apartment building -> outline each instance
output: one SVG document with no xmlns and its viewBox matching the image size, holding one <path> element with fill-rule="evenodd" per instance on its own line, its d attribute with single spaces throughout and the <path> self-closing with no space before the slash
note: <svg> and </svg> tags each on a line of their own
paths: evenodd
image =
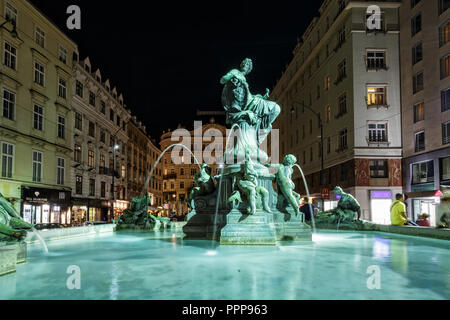
<svg viewBox="0 0 450 320">
<path fill-rule="evenodd" d="M 0 0 L 0 35 L 1 55 L 0 76 L 1 103 L 0 124 L 0 192 L 12 202 L 17 211 L 21 213 L 25 221 L 35 224 L 42 223 L 67 223 L 71 220 L 70 205 L 70 169 L 73 138 L 71 124 L 73 120 L 71 109 L 72 93 L 72 53 L 77 50 L 77 45 L 52 23 L 38 10 L 27 1 L 11 0 Z"/>
<path fill-rule="evenodd" d="M 413 0 L 405 1 L 400 9 L 400 29 L 402 96 L 403 176 L 403 185 L 408 197 L 408 212 L 411 219 L 415 219 L 424 212 L 430 214 L 431 226 L 436 226 L 436 209 L 442 189 L 450 185 L 450 9 L 450 0 Z"/>
<path fill-rule="evenodd" d="M 128 172 L 128 199 L 139 196 L 144 192 L 146 181 L 161 152 L 155 145 L 155 142 L 148 136 L 145 126 L 133 115 L 128 127 L 128 135 L 129 139 L 127 156 L 128 158 L 128 164 L 127 168 Z M 147 191 L 151 199 L 151 206 L 155 209 L 162 206 L 162 165 L 161 162 L 156 165 L 149 183 Z"/>
<path fill-rule="evenodd" d="M 280 104 L 282 111 L 274 126 L 280 130 L 280 159 L 287 154 L 294 154 L 305 172 L 310 191 L 320 209 L 328 210 L 336 205 L 336 196 L 330 191 L 337 185 L 358 199 L 362 208 L 362 218 L 380 223 L 389 223 L 389 208 L 397 193 L 402 191 L 401 159 L 402 155 L 399 38 L 399 9 L 402 1 L 373 1 L 325 0 L 321 6 L 318 17 L 314 18 L 294 50 L 292 59 L 273 90 L 271 98 Z M 300 175 L 295 171 L 295 181 L 299 192 L 304 196 L 305 191 Z"/>
<path fill-rule="evenodd" d="M 188 151 L 185 153 L 191 160 L 184 162 L 185 157 L 182 158 L 183 162 L 178 164 L 173 161 L 172 152 L 174 149 L 171 149 L 162 156 L 163 168 L 163 215 L 168 216 L 173 213 L 178 216 L 186 215 L 189 211 L 187 200 L 193 187 L 195 186 L 194 175 L 199 171 L 199 167 Z M 225 140 L 226 128 L 222 125 L 216 123 L 214 117 L 211 117 L 208 123 L 201 126 L 196 130 L 189 131 L 180 125 L 176 130 L 183 130 L 186 136 L 190 136 L 190 143 L 183 142 L 196 156 L 200 164 L 205 163 L 209 164 L 213 175 L 219 174 L 220 170 L 219 165 L 225 146 Z M 182 142 L 174 132 L 169 129 L 168 132 L 164 132 L 161 137 L 160 144 L 162 151 L 173 144 Z M 174 157 L 178 156 L 182 157 L 183 153 L 175 149 Z M 199 134 L 196 134 L 198 129 Z"/>
<path fill-rule="evenodd" d="M 74 76 L 73 84 L 70 88 L 74 116 L 71 124 L 73 139 L 73 155 L 70 168 L 72 185 L 72 203 L 73 223 L 77 224 L 89 221 L 110 221 L 117 218 L 128 205 L 126 189 L 127 185 L 126 168 L 127 163 L 126 152 L 128 139 L 127 127 L 131 114 L 124 103 L 123 95 L 118 93 L 117 88 L 111 86 L 109 79 L 104 82 L 100 69 L 94 69 L 89 58 L 80 61 L 77 51 L 74 56 L 73 72 Z"/>
</svg>

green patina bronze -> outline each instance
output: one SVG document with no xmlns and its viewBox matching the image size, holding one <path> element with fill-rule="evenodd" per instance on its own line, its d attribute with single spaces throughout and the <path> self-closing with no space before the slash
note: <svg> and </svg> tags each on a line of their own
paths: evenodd
<svg viewBox="0 0 450 320">
<path fill-rule="evenodd" d="M 241 164 L 241 171 L 235 174 L 235 189 L 228 201 L 232 203 L 239 202 L 239 203 L 243 201 L 242 193 L 249 204 L 247 211 L 250 214 L 255 214 L 257 210 L 257 197 L 261 197 L 261 208 L 258 209 L 262 209 L 271 214 L 271 210 L 269 206 L 269 193 L 267 189 L 258 185 L 257 178 L 262 176 L 262 174 L 258 174 L 250 157 L 250 152 L 247 150 L 245 154 L 245 159 L 243 164 Z"/>
<path fill-rule="evenodd" d="M 188 204 L 191 209 L 195 209 L 195 199 L 201 196 L 207 196 L 213 193 L 216 189 L 214 181 L 211 175 L 211 167 L 206 164 L 202 164 L 200 171 L 194 175 L 194 181 L 196 185 L 192 190 L 189 196 L 188 200 Z"/>
<path fill-rule="evenodd" d="M 374 224 L 360 219 L 361 215 L 361 207 L 357 200 L 350 194 L 344 192 L 340 186 L 336 186 L 334 190 L 334 194 L 341 196 L 341 197 L 336 208 L 332 210 L 318 213 L 315 218 L 315 222 L 316 226 L 321 227 L 339 226 L 344 229 L 365 230 L 370 230 L 374 228 Z"/>
<path fill-rule="evenodd" d="M 296 216 L 299 216 L 300 195 L 294 191 L 295 189 L 295 185 L 292 180 L 293 167 L 297 160 L 295 156 L 290 154 L 285 156 L 283 164 L 269 165 L 266 166 L 277 169 L 276 176 L 276 182 L 278 194 L 278 201 L 277 206 L 280 211 L 285 211 L 288 206 L 293 209 Z"/>
<path fill-rule="evenodd" d="M 28 231 L 32 229 L 33 225 L 23 221 L 19 214 L 15 210 L 9 201 L 3 197 L 3 196 L 0 192 L 0 241 L 10 242 L 11 241 L 22 241 L 26 236 Z"/>
<path fill-rule="evenodd" d="M 226 114 L 227 124 L 232 125 L 238 124 L 241 130 L 234 148 L 233 153 L 225 154 L 225 159 L 228 157 L 234 157 L 240 159 L 244 159 L 245 154 L 248 150 L 252 159 L 262 162 L 267 162 L 268 156 L 264 151 L 259 149 L 259 145 L 266 139 L 272 128 L 272 124 L 281 112 L 279 105 L 274 102 L 267 100 L 269 96 L 269 89 L 264 96 L 251 94 L 248 84 L 245 77 L 252 71 L 253 65 L 251 60 L 247 58 L 242 61 L 240 69 L 234 69 L 230 71 L 222 77 L 220 82 L 224 85 L 222 96 L 222 101 Z"/>
</svg>

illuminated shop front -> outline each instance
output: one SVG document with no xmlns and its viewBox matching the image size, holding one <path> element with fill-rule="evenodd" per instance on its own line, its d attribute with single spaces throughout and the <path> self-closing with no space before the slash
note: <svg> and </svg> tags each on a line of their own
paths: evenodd
<svg viewBox="0 0 450 320">
<path fill-rule="evenodd" d="M 39 188 L 29 187 L 22 187 L 22 211 L 21 215 L 26 222 L 34 224 L 51 223 L 58 223 L 66 225 L 70 224 L 71 219 L 70 198 L 70 191 Z"/>
<path fill-rule="evenodd" d="M 390 217 L 390 209 L 393 202 L 394 195 L 391 190 L 369 190 L 370 203 L 371 221 L 377 224 L 387 225 L 391 224 Z"/>
<path fill-rule="evenodd" d="M 129 201 L 117 200 L 113 203 L 114 213 L 114 220 L 118 220 L 121 215 L 122 215 L 124 210 L 126 210 L 129 206 Z"/>
<path fill-rule="evenodd" d="M 80 225 L 86 222 L 107 222 L 109 214 L 111 207 L 110 201 L 104 200 L 93 199 L 85 198 L 72 198 L 72 225 Z"/>
</svg>

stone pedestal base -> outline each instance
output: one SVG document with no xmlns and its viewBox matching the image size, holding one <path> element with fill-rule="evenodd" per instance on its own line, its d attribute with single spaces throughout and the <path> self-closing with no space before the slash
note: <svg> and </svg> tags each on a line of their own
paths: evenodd
<svg viewBox="0 0 450 320">
<path fill-rule="evenodd" d="M 14 244 L 15 245 L 8 245 L 0 246 L 0 276 L 15 272 L 16 270 L 17 259 L 18 253 L 18 245 Z"/>
<path fill-rule="evenodd" d="M 275 212 L 273 215 L 274 223 L 276 231 L 277 241 L 312 241 L 312 231 L 310 226 L 304 223 L 304 216 L 302 212 L 298 217 L 296 217 L 290 214 L 284 214 L 280 212 Z M 289 212 L 292 210 L 288 210 Z"/>
<path fill-rule="evenodd" d="M 211 240 L 213 239 L 218 240 L 220 236 L 220 232 L 222 228 L 225 224 L 224 213 L 221 211 L 218 212 L 217 217 L 214 210 L 206 210 L 198 211 L 194 210 L 189 213 L 187 218 L 188 222 L 182 227 L 186 239 L 202 239 Z"/>
<path fill-rule="evenodd" d="M 234 209 L 226 216 L 226 226 L 221 230 L 220 241 L 220 245 L 276 245 L 276 233 L 273 221 L 272 215 L 259 210 L 253 215 L 244 215 L 238 210 Z"/>
</svg>

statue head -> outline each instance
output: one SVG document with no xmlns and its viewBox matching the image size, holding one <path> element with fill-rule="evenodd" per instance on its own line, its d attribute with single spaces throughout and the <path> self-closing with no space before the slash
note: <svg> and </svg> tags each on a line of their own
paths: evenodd
<svg viewBox="0 0 450 320">
<path fill-rule="evenodd" d="M 206 173 L 210 176 L 212 172 L 212 171 L 211 167 L 208 164 L 204 163 L 201 166 L 201 171 L 207 172 Z"/>
<path fill-rule="evenodd" d="M 341 187 L 337 186 L 334 188 L 334 193 L 337 195 L 342 195 L 343 193 L 343 189 Z"/>
<path fill-rule="evenodd" d="M 252 70 L 253 66 L 252 60 L 248 58 L 247 58 L 243 60 L 240 66 L 241 70 L 241 72 L 245 75 L 249 74 Z"/>
<path fill-rule="evenodd" d="M 290 166 L 294 165 L 297 161 L 296 157 L 294 155 L 290 154 L 289 154 L 287 155 L 286 155 L 283 161 L 283 164 L 286 166 Z"/>
</svg>

